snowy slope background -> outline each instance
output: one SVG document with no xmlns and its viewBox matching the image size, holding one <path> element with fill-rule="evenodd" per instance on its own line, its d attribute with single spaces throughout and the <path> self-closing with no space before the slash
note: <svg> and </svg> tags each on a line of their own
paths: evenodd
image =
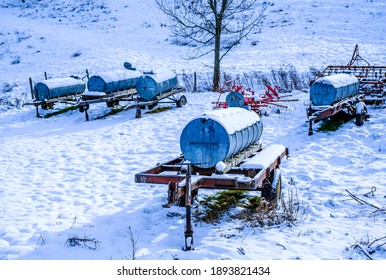
<svg viewBox="0 0 386 280">
<path fill-rule="evenodd" d="M 171 44 L 166 19 L 152 0 L 96 1 L 20 1 L 2 0 L 0 7 L 0 259 L 132 259 L 131 232 L 137 241 L 135 259 L 367 259 L 357 244 L 377 259 L 386 259 L 384 241 L 372 242 L 386 236 L 385 218 L 386 196 L 386 161 L 385 108 L 369 107 L 371 118 L 362 128 L 350 121 L 337 131 L 307 136 L 308 129 L 303 102 L 309 100 L 307 91 L 293 91 L 293 95 L 301 100 L 285 111 L 264 117 L 263 145 L 282 144 L 289 148 L 290 158 L 282 164 L 284 200 L 291 191 L 296 192 L 301 215 L 299 224 L 290 226 L 285 223 L 276 227 L 249 227 L 243 221 L 225 218 L 218 224 L 195 223 L 194 228 L 194 251 L 183 252 L 184 208 L 162 208 L 167 196 L 167 187 L 163 185 L 134 184 L 134 174 L 180 155 L 179 136 L 188 120 L 206 110 L 212 110 L 211 102 L 217 100 L 218 94 L 209 92 L 199 93 L 187 92 L 188 104 L 182 108 L 176 108 L 156 114 L 145 114 L 138 120 L 131 109 L 101 120 L 86 122 L 83 114 L 73 111 L 47 119 L 36 119 L 34 106 L 20 106 L 29 96 L 29 76 L 35 81 L 43 80 L 45 71 L 51 78 L 85 74 L 85 68 L 92 74 L 107 70 L 121 69 L 123 62 L 128 61 L 140 69 L 170 68 L 178 72 L 210 72 L 211 57 L 188 61 L 189 48 Z M 268 72 L 290 63 L 299 71 L 348 63 L 356 43 L 360 46 L 360 53 L 368 61 L 377 65 L 386 65 L 385 4 L 383 0 L 319 1 L 293 0 L 274 3 L 262 27 L 223 60 L 223 70 L 234 75 L 257 71 Z M 100 246 L 95 249 L 68 246 L 68 239 L 75 236 L 95 238 Z M 91 119 L 109 110 L 103 104 L 90 107 Z M 350 197 L 347 190 L 384 211 L 377 211 L 369 205 L 361 205 Z"/>
</svg>

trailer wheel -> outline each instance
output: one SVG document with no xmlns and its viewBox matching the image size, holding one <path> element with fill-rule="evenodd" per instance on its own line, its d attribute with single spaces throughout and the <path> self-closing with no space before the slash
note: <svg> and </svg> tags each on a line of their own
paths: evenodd
<svg viewBox="0 0 386 280">
<path fill-rule="evenodd" d="M 356 116 L 356 111 L 355 107 L 351 106 L 350 105 L 347 109 L 347 114 L 352 118 Z"/>
<path fill-rule="evenodd" d="M 139 109 L 137 109 L 135 114 L 135 118 L 141 118 L 141 110 Z"/>
<path fill-rule="evenodd" d="M 54 104 L 53 102 L 47 102 L 43 101 L 41 105 L 41 108 L 45 110 L 48 110 L 53 108 Z"/>
<path fill-rule="evenodd" d="M 357 114 L 356 117 L 356 125 L 358 126 L 362 126 L 364 123 L 364 119 L 363 114 Z"/>
<path fill-rule="evenodd" d="M 178 101 L 176 102 L 176 106 L 178 107 L 182 107 L 187 103 L 187 99 L 185 95 L 182 95 Z"/>
<path fill-rule="evenodd" d="M 110 108 L 114 107 L 118 105 L 119 105 L 119 100 L 110 100 L 106 101 L 106 106 Z"/>
<path fill-rule="evenodd" d="M 79 107 L 79 111 L 82 113 L 88 110 L 89 108 L 89 104 L 87 103 L 83 104 L 82 103 Z"/>
<path fill-rule="evenodd" d="M 356 107 L 356 116 L 355 114 L 356 121 L 356 125 L 358 126 L 362 126 L 364 123 L 367 112 L 367 109 L 364 103 L 363 102 L 359 102 Z"/>
<path fill-rule="evenodd" d="M 186 200 L 185 196 L 181 196 L 177 202 L 177 206 L 181 207 L 185 207 L 186 205 Z M 191 197 L 192 203 L 196 197 L 198 193 L 198 189 L 191 191 Z"/>
<path fill-rule="evenodd" d="M 271 176 L 263 181 L 262 187 L 261 196 L 262 197 L 269 201 L 276 202 L 280 199 L 281 195 L 281 175 L 280 170 L 281 169 L 277 168 L 271 172 Z"/>
<path fill-rule="evenodd" d="M 151 110 L 157 106 L 157 103 L 152 103 L 154 104 L 149 104 L 148 107 L 149 110 Z"/>
</svg>

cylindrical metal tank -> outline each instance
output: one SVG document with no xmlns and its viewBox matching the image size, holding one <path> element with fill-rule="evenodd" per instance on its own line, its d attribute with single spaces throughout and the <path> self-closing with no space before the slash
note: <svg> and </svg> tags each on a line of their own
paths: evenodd
<svg viewBox="0 0 386 280">
<path fill-rule="evenodd" d="M 359 80 L 354 76 L 346 74 L 337 74 L 334 75 L 322 77 L 318 79 L 311 85 L 310 92 L 310 99 L 313 105 L 318 106 L 330 105 L 341 100 L 358 94 L 359 90 Z"/>
<path fill-rule="evenodd" d="M 209 168 L 214 167 L 217 163 L 228 159 L 244 149 L 257 142 L 261 137 L 263 130 L 263 124 L 258 114 L 252 111 L 236 107 L 210 111 L 205 113 L 191 120 L 184 128 L 180 137 L 180 145 L 182 153 L 186 159 L 196 166 L 203 168 Z"/>
<path fill-rule="evenodd" d="M 144 100 L 147 101 L 154 99 L 156 96 L 168 91 L 172 89 L 177 87 L 177 75 L 172 71 L 168 69 L 164 70 L 161 70 L 157 72 L 153 72 L 147 73 L 140 77 L 137 82 L 136 87 L 138 95 Z"/>
<path fill-rule="evenodd" d="M 34 95 L 37 101 L 41 101 L 64 97 L 74 95 L 80 94 L 84 92 L 86 88 L 86 84 L 81 80 L 73 78 L 56 78 L 54 79 L 50 79 L 39 82 L 34 86 Z"/>
<path fill-rule="evenodd" d="M 130 89 L 135 87 L 138 79 L 142 74 L 141 72 L 134 69 L 130 70 L 119 70 L 107 72 L 102 73 L 98 75 L 94 75 L 89 78 L 87 85 L 88 90 L 91 91 L 110 93 L 116 92 L 118 91 Z"/>
<path fill-rule="evenodd" d="M 229 93 L 228 93 L 226 97 L 226 102 L 229 107 L 242 107 L 244 103 L 244 98 L 243 94 L 237 91 L 233 91 Z"/>
</svg>

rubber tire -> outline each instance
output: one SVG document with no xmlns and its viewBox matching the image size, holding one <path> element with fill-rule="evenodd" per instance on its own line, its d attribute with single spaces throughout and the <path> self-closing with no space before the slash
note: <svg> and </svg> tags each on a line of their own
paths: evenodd
<svg viewBox="0 0 386 280">
<path fill-rule="evenodd" d="M 281 195 L 281 189 L 282 183 L 281 174 L 279 173 L 277 180 L 274 183 L 273 181 L 275 174 L 275 172 L 279 172 L 281 171 L 277 169 L 276 169 L 271 172 L 271 173 L 270 177 L 265 179 L 263 182 L 262 186 L 261 197 L 264 198 L 269 201 L 276 202 L 280 199 Z"/>
<path fill-rule="evenodd" d="M 176 106 L 180 108 L 181 107 L 182 107 L 187 103 L 187 99 L 185 95 L 182 95 L 178 101 L 176 102 Z"/>
<path fill-rule="evenodd" d="M 89 108 L 89 104 L 84 104 L 79 106 L 79 111 L 82 113 L 88 110 Z"/>
<path fill-rule="evenodd" d="M 109 100 L 111 101 L 106 101 L 106 106 L 110 108 L 112 108 L 118 105 L 119 105 L 119 101 L 117 100 Z"/>
<path fill-rule="evenodd" d="M 364 123 L 364 114 L 362 113 L 360 114 L 356 114 L 355 119 L 356 117 L 356 125 L 358 126 L 362 126 Z"/>
<path fill-rule="evenodd" d="M 139 109 L 137 109 L 135 114 L 135 118 L 141 118 L 142 117 L 141 110 Z"/>
<path fill-rule="evenodd" d="M 151 110 L 155 108 L 158 104 L 156 103 L 152 104 L 151 104 L 147 106 L 149 110 Z"/>
<path fill-rule="evenodd" d="M 42 109 L 47 110 L 52 109 L 54 107 L 54 103 L 52 102 L 42 102 L 41 107 Z"/>
</svg>

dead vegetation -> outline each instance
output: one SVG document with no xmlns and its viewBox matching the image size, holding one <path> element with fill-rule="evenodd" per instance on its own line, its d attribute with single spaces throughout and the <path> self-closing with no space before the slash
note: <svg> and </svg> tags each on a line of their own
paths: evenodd
<svg viewBox="0 0 386 280">
<path fill-rule="evenodd" d="M 278 85 L 281 92 L 290 92 L 293 90 L 301 90 L 309 88 L 310 81 L 314 80 L 317 75 L 320 71 L 312 67 L 307 71 L 299 72 L 294 65 L 288 64 L 283 64 L 277 69 L 273 69 L 269 72 L 253 71 L 240 74 L 234 74 L 223 72 L 220 80 L 221 80 L 220 84 L 224 87 L 228 85 L 232 85 L 234 80 L 237 84 L 253 90 L 263 89 L 267 85 Z M 183 71 L 183 73 L 179 75 L 179 80 L 183 81 L 184 87 L 186 87 L 188 91 L 196 91 L 200 92 L 211 91 L 212 81 L 212 77 L 211 73 L 190 73 Z M 226 91 L 231 89 L 228 87 L 222 89 Z"/>
<path fill-rule="evenodd" d="M 251 195 L 248 191 L 228 190 L 219 192 L 214 195 L 204 197 L 200 202 L 200 207 L 197 208 L 194 214 L 195 218 L 199 221 L 203 221 L 207 223 L 217 223 L 223 218 L 228 217 L 232 219 L 238 219 L 243 221 L 253 227 L 276 226 L 282 224 L 289 226 L 296 226 L 306 218 L 304 210 L 300 205 L 296 191 L 290 189 L 287 196 L 277 202 L 267 200 L 258 196 Z"/>
<path fill-rule="evenodd" d="M 386 252 L 386 235 L 379 237 L 374 237 L 370 238 L 369 236 L 354 241 L 356 242 L 347 249 L 350 251 L 355 252 L 361 255 L 362 253 L 367 259 L 372 260 L 377 259 L 377 255 L 384 255 Z M 372 203 L 347 190 L 346 191 L 351 199 L 352 199 L 361 205 L 368 208 L 372 210 L 370 213 L 371 216 L 382 215 L 386 214 L 386 207 Z M 375 197 L 376 187 L 372 187 L 370 191 L 364 195 L 366 198 Z"/>
<path fill-rule="evenodd" d="M 356 251 L 360 254 L 364 254 L 369 260 L 373 260 L 376 259 L 376 255 L 379 254 L 381 255 L 386 253 L 386 236 L 384 236 L 379 238 L 373 238 L 371 241 L 369 238 L 357 240 L 354 244 L 350 246 L 350 249 Z"/>
<path fill-rule="evenodd" d="M 72 247 L 79 246 L 83 248 L 87 248 L 89 249 L 96 250 L 100 245 L 101 241 L 96 240 L 96 239 L 86 235 L 82 238 L 81 238 L 76 235 L 72 236 L 74 237 L 69 237 L 65 243 L 68 247 Z"/>
</svg>

